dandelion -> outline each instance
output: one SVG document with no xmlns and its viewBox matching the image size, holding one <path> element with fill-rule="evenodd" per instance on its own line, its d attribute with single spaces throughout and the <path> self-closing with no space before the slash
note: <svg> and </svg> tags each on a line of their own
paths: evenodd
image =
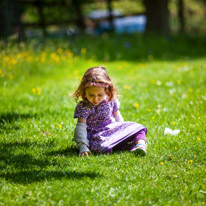
<svg viewBox="0 0 206 206">
<path fill-rule="evenodd" d="M 88 51 L 87 50 L 86 48 L 82 48 L 81 51 L 82 54 L 84 54 Z"/>
<path fill-rule="evenodd" d="M 60 60 L 59 56 L 56 56 L 54 60 L 58 63 Z"/>
<path fill-rule="evenodd" d="M 177 80 L 177 84 L 179 84 L 180 86 L 181 82 L 180 80 L 179 80 Z"/>
<path fill-rule="evenodd" d="M 11 64 L 15 65 L 16 63 L 17 65 L 17 60 L 16 59 L 12 59 L 11 62 Z"/>
<path fill-rule="evenodd" d="M 62 126 L 60 123 L 58 126 L 61 130 Z"/>
<path fill-rule="evenodd" d="M 128 85 L 124 85 L 123 88 L 127 90 L 130 90 L 131 88 L 132 87 Z"/>
<path fill-rule="evenodd" d="M 36 89 L 34 88 L 33 87 L 32 91 L 35 95 L 36 93 Z"/>
<path fill-rule="evenodd" d="M 41 88 L 38 87 L 37 90 L 37 94 L 40 95 L 41 95 Z"/>
<path fill-rule="evenodd" d="M 63 49 L 62 48 L 58 48 L 57 52 L 60 54 L 64 53 L 63 52 Z"/>
<path fill-rule="evenodd" d="M 13 75 L 11 75 L 13 74 L 9 75 L 9 79 L 12 80 L 13 79 Z"/>
<path fill-rule="evenodd" d="M 191 87 L 189 90 L 189 91 L 191 94 L 193 90 L 192 89 Z"/>
<path fill-rule="evenodd" d="M 139 104 L 136 102 L 135 101 L 134 105 L 137 110 L 139 108 Z"/>
<path fill-rule="evenodd" d="M 177 150 L 177 149 L 176 145 L 174 149 Z"/>
<path fill-rule="evenodd" d="M 201 140 L 200 137 L 197 137 L 197 140 L 200 141 Z"/>
<path fill-rule="evenodd" d="M 162 165 L 164 165 L 164 162 L 159 163 Z"/>
<path fill-rule="evenodd" d="M 22 58 L 22 54 L 20 53 L 18 53 L 17 56 L 18 59 Z"/>
<path fill-rule="evenodd" d="M 40 63 L 45 63 L 46 62 L 45 57 L 46 56 L 42 56 L 40 60 L 42 62 Z"/>
<path fill-rule="evenodd" d="M 176 122 L 174 121 L 171 123 L 174 125 L 176 125 Z"/>
<path fill-rule="evenodd" d="M 148 112 L 151 112 L 151 109 L 148 109 Z"/>
<path fill-rule="evenodd" d="M 193 163 L 193 160 L 189 160 L 189 163 Z"/>
<path fill-rule="evenodd" d="M 5 58 L 5 62 L 9 62 L 10 60 L 10 59 L 7 55 Z"/>
<path fill-rule="evenodd" d="M 64 56 L 63 55 L 61 59 L 63 60 L 61 61 L 66 61 L 66 57 Z"/>
<path fill-rule="evenodd" d="M 73 57 L 73 53 L 69 51 L 68 53 L 68 57 L 71 58 Z"/>
<path fill-rule="evenodd" d="M 54 60 L 56 57 L 57 56 L 56 53 L 53 52 L 52 54 L 51 52 L 50 59 Z"/>
</svg>

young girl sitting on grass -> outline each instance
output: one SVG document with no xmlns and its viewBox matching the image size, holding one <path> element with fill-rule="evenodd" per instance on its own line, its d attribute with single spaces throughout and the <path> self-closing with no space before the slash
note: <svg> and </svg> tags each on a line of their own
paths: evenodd
<svg viewBox="0 0 206 206">
<path fill-rule="evenodd" d="M 111 153 L 115 150 L 127 150 L 134 151 L 138 154 L 142 155 L 146 155 L 146 137 L 147 129 L 142 125 L 134 122 L 124 121 L 119 110 L 120 104 L 117 98 L 117 90 L 112 81 L 108 75 L 105 67 L 92 67 L 87 70 L 84 75 L 79 86 L 73 95 L 76 101 L 80 98 L 83 100 L 77 104 L 74 115 L 74 118 L 78 118 L 78 122 L 75 129 L 73 141 L 75 141 L 79 150 L 79 156 L 88 156 L 91 151 L 100 153 L 104 153 L 108 152 Z"/>
</svg>

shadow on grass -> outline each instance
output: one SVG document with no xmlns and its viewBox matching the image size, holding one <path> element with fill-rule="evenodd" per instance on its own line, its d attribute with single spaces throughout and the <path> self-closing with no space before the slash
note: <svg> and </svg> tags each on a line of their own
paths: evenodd
<svg viewBox="0 0 206 206">
<path fill-rule="evenodd" d="M 24 184 L 31 184 L 29 183 L 51 180 L 71 179 L 77 179 L 75 180 L 81 179 L 86 177 L 87 178 L 94 179 L 98 177 L 102 177 L 103 176 L 95 172 L 87 172 L 67 171 L 55 171 L 37 170 L 27 170 L 29 171 L 11 172 L 5 172 L 7 173 L 0 172 L 0 178 L 5 178 L 7 181 L 15 183 Z"/>
<path fill-rule="evenodd" d="M 65 163 L 61 163 L 61 158 L 59 162 L 55 157 L 64 156 L 78 156 L 77 150 L 73 147 L 58 150 L 49 152 L 43 152 L 42 155 L 36 155 L 35 150 L 32 154 L 28 154 L 28 149 L 38 146 L 35 142 L 23 142 L 21 143 L 15 142 L 11 143 L 0 143 L 0 178 L 3 178 L 10 182 L 22 184 L 29 184 L 35 182 L 50 180 L 71 179 L 79 179 L 87 177 L 93 179 L 97 177 L 101 177 L 101 175 L 95 172 L 88 172 L 66 171 L 62 171 L 65 169 L 61 169 Z"/>
<path fill-rule="evenodd" d="M 73 156 L 77 156 L 78 154 L 78 150 L 74 147 L 68 147 L 64 149 L 54 150 L 56 151 L 52 151 L 45 153 L 49 156 L 68 156 L 72 157 Z"/>
<path fill-rule="evenodd" d="M 18 121 L 20 119 L 30 119 L 28 118 L 36 117 L 36 114 L 24 114 L 13 112 L 9 112 L 5 113 L 1 113 L 0 116 L 0 124 L 10 123 L 14 121 Z"/>
<path fill-rule="evenodd" d="M 17 125 L 15 125 L 15 121 L 16 122 L 23 119 L 28 119 L 33 118 L 37 116 L 36 114 L 29 114 L 25 113 L 27 114 L 22 113 L 24 114 L 13 112 L 9 112 L 5 113 L 0 113 L 0 134 L 2 130 L 9 130 L 7 131 L 14 130 L 18 130 L 21 128 Z"/>
<path fill-rule="evenodd" d="M 27 169 L 31 168 L 35 166 L 42 168 L 51 165 L 51 164 L 47 158 L 35 156 L 35 154 L 35 152 L 33 152 L 34 155 L 30 154 L 27 152 L 30 147 L 31 149 L 31 146 L 34 146 L 34 143 L 29 142 L 25 141 L 27 142 L 20 142 L 22 143 L 17 142 L 9 143 L 0 143 L 0 152 L 1 156 L 0 157 L 0 169 L 11 168 L 12 168 L 15 170 Z"/>
</svg>

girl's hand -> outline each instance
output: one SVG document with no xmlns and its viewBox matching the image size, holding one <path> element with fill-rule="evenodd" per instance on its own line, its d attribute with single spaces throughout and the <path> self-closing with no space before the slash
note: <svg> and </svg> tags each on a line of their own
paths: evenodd
<svg viewBox="0 0 206 206">
<path fill-rule="evenodd" d="M 84 152 L 79 155 L 79 156 L 83 157 L 84 156 L 89 156 L 88 153 L 89 152 Z"/>
</svg>

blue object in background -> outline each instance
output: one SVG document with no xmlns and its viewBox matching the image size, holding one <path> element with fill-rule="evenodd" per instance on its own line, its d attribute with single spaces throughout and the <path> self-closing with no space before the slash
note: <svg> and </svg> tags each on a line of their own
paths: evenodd
<svg viewBox="0 0 206 206">
<path fill-rule="evenodd" d="M 146 23 L 146 16 L 144 15 L 138 15 L 140 16 L 135 16 L 123 17 L 114 19 L 113 23 L 115 31 L 118 33 L 130 33 L 139 32 L 143 32 L 145 31 Z"/>
<path fill-rule="evenodd" d="M 140 32 L 144 32 L 146 27 L 146 17 L 145 15 L 141 15 L 131 16 L 122 17 L 121 18 L 122 14 L 119 10 L 114 10 L 112 13 L 113 17 L 115 17 L 113 20 L 113 26 L 116 33 L 129 33 Z M 93 31 L 99 34 L 100 34 L 111 30 L 111 26 L 108 20 L 107 19 L 109 16 L 109 12 L 106 10 L 96 10 L 92 12 L 91 12 L 89 16 L 89 18 L 96 22 L 96 26 Z"/>
</svg>

